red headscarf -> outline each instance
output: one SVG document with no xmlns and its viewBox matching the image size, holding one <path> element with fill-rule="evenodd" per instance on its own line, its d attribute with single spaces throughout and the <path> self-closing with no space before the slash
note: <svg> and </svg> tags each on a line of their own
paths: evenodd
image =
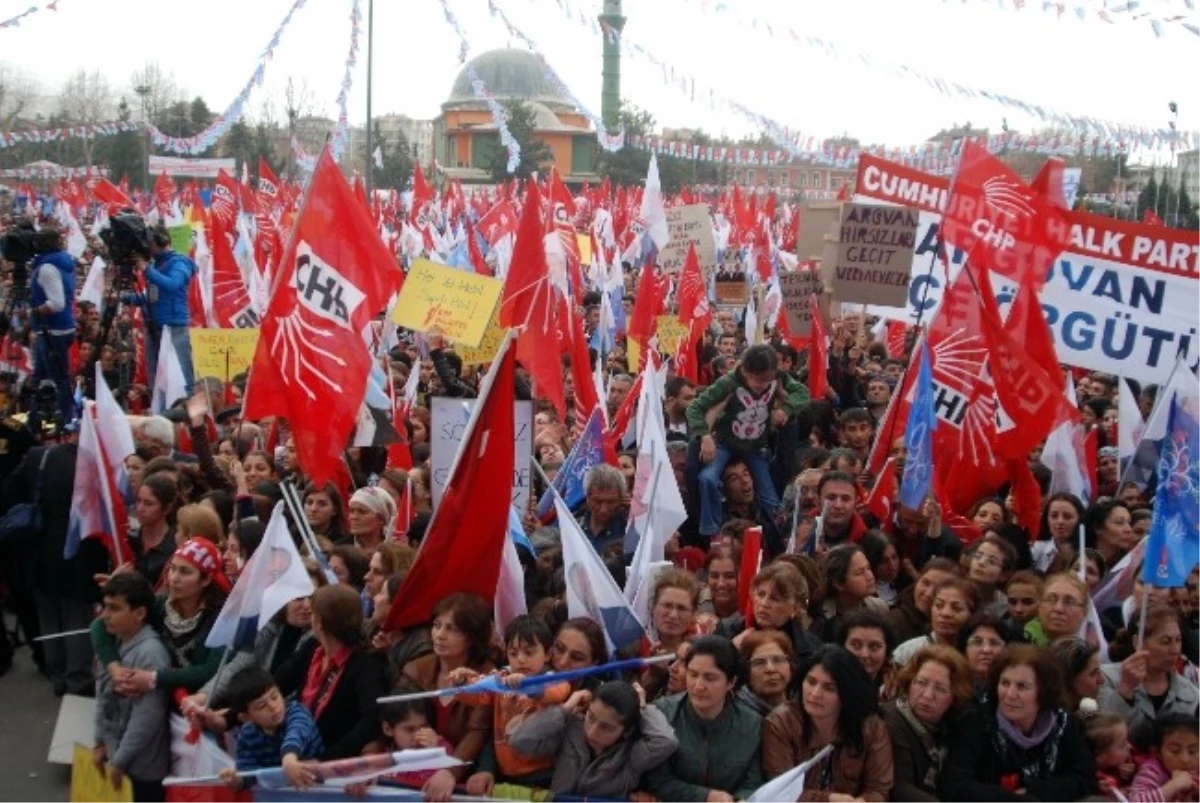
<svg viewBox="0 0 1200 803">
<path fill-rule="evenodd" d="M 231 589 L 231 584 L 223 571 L 219 548 L 209 540 L 202 537 L 193 537 L 177 548 L 172 558 L 183 559 L 203 574 L 210 576 L 215 584 L 227 595 Z"/>
</svg>

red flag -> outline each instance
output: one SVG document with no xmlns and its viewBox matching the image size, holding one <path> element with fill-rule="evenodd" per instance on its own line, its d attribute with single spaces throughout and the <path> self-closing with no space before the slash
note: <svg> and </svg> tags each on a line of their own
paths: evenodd
<svg viewBox="0 0 1200 803">
<path fill-rule="evenodd" d="M 210 207 L 210 216 L 214 222 L 218 221 L 228 230 L 233 230 L 235 225 L 238 212 L 238 199 L 240 192 L 237 182 L 227 173 L 223 169 L 219 171 L 212 191 Z"/>
<path fill-rule="evenodd" d="M 212 254 L 212 296 L 213 314 L 219 328 L 255 328 L 260 322 L 251 305 L 251 301 L 233 252 L 225 227 L 218 217 L 214 216 L 212 222 L 210 247 Z"/>
<path fill-rule="evenodd" d="M 866 507 L 879 521 L 886 524 L 892 521 L 895 507 L 898 502 L 898 485 L 893 460 L 890 456 L 883 466 L 866 500 Z"/>
<path fill-rule="evenodd" d="M 1050 157 L 1044 164 L 1030 184 L 1032 190 L 1045 196 L 1054 204 L 1061 209 L 1070 211 L 1063 189 L 1063 177 L 1066 163 L 1059 157 Z"/>
<path fill-rule="evenodd" d="M 662 304 L 662 297 L 654 266 L 649 260 L 642 267 L 639 282 L 635 296 L 634 306 L 627 325 L 627 335 L 640 345 L 642 352 L 647 351 L 649 341 L 657 331 L 657 316 Z"/>
<path fill-rule="evenodd" d="M 302 470 L 318 486 L 329 480 L 336 470 L 366 390 L 371 361 L 361 333 L 403 284 L 400 270 L 326 149 L 321 155 L 274 286 L 251 371 L 243 412 L 248 419 L 280 414 L 289 420 Z"/>
<path fill-rule="evenodd" d="M 1028 460 L 1023 457 L 1006 461 L 1006 467 L 1009 474 L 1017 522 L 1026 532 L 1031 542 L 1038 540 L 1040 529 L 1040 517 L 1042 500 L 1040 487 L 1030 468 Z"/>
<path fill-rule="evenodd" d="M 260 156 L 256 197 L 260 211 L 269 217 L 282 203 L 280 181 L 264 158 Z"/>
<path fill-rule="evenodd" d="M 434 188 L 427 183 L 423 171 L 418 163 L 414 167 L 413 180 L 413 191 L 410 212 L 410 222 L 423 230 L 428 224 L 429 211 L 425 208 L 432 204 L 435 198 Z M 422 214 L 426 216 L 423 223 Z"/>
<path fill-rule="evenodd" d="M 1062 410 L 1066 405 L 1059 381 L 1045 371 L 1025 348 L 1005 331 L 1000 321 L 988 270 L 978 270 L 982 328 L 989 349 L 988 368 L 993 381 L 998 409 L 994 447 L 1001 458 L 1023 459 L 1033 447 L 1045 439 L 1061 415 L 1069 418 L 1073 411 Z M 972 272 L 973 268 L 968 263 L 962 267 L 963 272 Z"/>
<path fill-rule="evenodd" d="M 816 295 L 812 294 L 810 298 L 810 312 L 812 320 L 812 331 L 808 365 L 808 382 L 811 399 L 825 399 L 829 388 L 827 376 L 828 366 L 828 350 L 826 334 Z"/>
<path fill-rule="evenodd" d="M 515 431 L 512 400 L 514 396 L 515 352 L 507 339 L 480 395 L 449 476 L 442 499 L 431 520 L 416 561 L 394 599 L 385 628 L 392 632 L 428 622 L 436 602 L 453 593 L 468 592 L 490 600 L 495 596 L 503 551 L 508 537 L 508 522 L 512 488 L 507 480 L 513 468 Z"/>
<path fill-rule="evenodd" d="M 644 373 L 639 373 L 636 378 L 632 387 L 614 416 L 609 429 L 605 434 L 606 456 L 606 461 L 613 465 L 617 465 L 617 455 L 619 443 L 629 426 L 633 413 L 635 405 L 640 395 Z"/>
<path fill-rule="evenodd" d="M 170 179 L 164 170 L 155 181 L 154 190 L 155 202 L 161 213 L 169 208 L 172 200 L 175 194 L 175 187 L 174 182 Z"/>
<path fill-rule="evenodd" d="M 903 321 L 888 321 L 886 328 L 886 345 L 889 357 L 894 358 L 901 358 L 905 353 L 907 326 Z"/>
<path fill-rule="evenodd" d="M 475 271 L 479 275 L 492 277 L 495 273 L 487 263 L 481 251 L 474 226 L 467 219 L 466 226 L 466 232 L 468 244 L 468 252 L 471 263 Z"/>
<path fill-rule="evenodd" d="M 762 538 L 762 530 L 760 526 L 747 528 L 743 534 L 741 561 L 739 577 L 747 578 L 738 584 L 738 590 L 739 602 L 738 609 L 744 613 L 746 624 L 751 627 L 754 620 L 754 600 L 751 592 L 752 580 L 761 568 L 763 561 Z"/>
<path fill-rule="evenodd" d="M 1010 279 L 1039 288 L 1044 284 L 1048 270 L 1067 244 L 1070 233 L 1070 222 L 1066 212 L 1026 185 L 1015 172 L 980 145 L 969 141 L 964 148 L 959 167 L 952 182 L 941 229 L 945 242 L 967 252 L 970 263 L 987 267 Z"/>
<path fill-rule="evenodd" d="M 582 318 L 566 298 L 560 298 L 560 321 L 565 321 L 570 328 L 569 335 L 569 343 L 571 351 L 571 371 L 574 393 L 575 420 L 582 429 L 590 415 L 601 404 L 592 377 L 589 349 L 583 326 Z"/>
<path fill-rule="evenodd" d="M 516 356 L 533 378 L 537 394 L 554 402 L 561 421 L 566 421 L 565 396 L 557 331 L 554 320 L 556 304 L 549 278 L 544 249 L 541 199 L 535 182 L 529 180 L 509 272 L 506 278 L 500 310 L 500 324 L 505 327 L 524 327 L 517 340 Z"/>
<path fill-rule="evenodd" d="M 494 247 L 501 238 L 516 232 L 519 216 L 513 203 L 507 200 L 503 200 L 490 208 L 478 221 L 477 228 L 483 235 L 490 246 Z"/>
<path fill-rule="evenodd" d="M 1046 373 L 1053 377 L 1061 377 L 1061 372 L 1052 334 L 1035 290 L 1028 286 L 1019 288 L 1010 308 L 1009 314 L 1004 324 L 1004 329 L 1029 355 Z"/>
<path fill-rule="evenodd" d="M 690 244 L 677 292 L 678 308 L 678 317 L 681 323 L 688 326 L 688 333 L 683 344 L 676 350 L 676 373 L 695 383 L 699 383 L 699 370 L 696 346 L 703 332 L 711 323 L 712 316 L 707 295 L 707 287 L 704 281 L 694 246 Z"/>
<path fill-rule="evenodd" d="M 105 178 L 100 178 L 91 189 L 91 193 L 94 199 L 105 206 L 110 214 L 114 213 L 126 208 L 136 208 L 135 204 L 126 193 Z"/>
<path fill-rule="evenodd" d="M 371 213 L 371 207 L 366 195 L 365 187 L 361 176 L 356 173 L 354 177 L 353 190 L 355 196 L 370 216 Z"/>
<path fill-rule="evenodd" d="M 1145 224 L 1155 226 L 1165 226 L 1165 223 L 1161 217 L 1152 209 L 1148 209 L 1144 211 L 1142 222 Z"/>
</svg>

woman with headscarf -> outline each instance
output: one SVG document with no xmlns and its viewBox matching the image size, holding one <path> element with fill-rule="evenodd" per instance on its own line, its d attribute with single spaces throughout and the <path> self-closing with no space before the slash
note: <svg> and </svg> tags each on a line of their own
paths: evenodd
<svg viewBox="0 0 1200 803">
<path fill-rule="evenodd" d="M 396 515 L 396 503 L 388 492 L 377 487 L 365 486 L 354 492 L 349 502 L 349 536 L 342 541 L 351 544 L 371 553 L 391 535 Z"/>
<path fill-rule="evenodd" d="M 114 679 L 117 691 L 130 696 L 138 696 L 155 688 L 184 689 L 189 692 L 197 691 L 215 674 L 220 663 L 222 650 L 207 647 L 205 641 L 230 589 L 230 584 L 223 572 L 220 553 L 215 544 L 201 537 L 195 537 L 175 550 L 166 567 L 164 590 L 158 594 L 151 620 L 171 655 L 172 669 L 165 671 L 133 670 L 120 667 L 117 640 L 108 633 L 101 619 L 95 620 L 91 628 L 91 640 L 98 659 Z"/>
</svg>

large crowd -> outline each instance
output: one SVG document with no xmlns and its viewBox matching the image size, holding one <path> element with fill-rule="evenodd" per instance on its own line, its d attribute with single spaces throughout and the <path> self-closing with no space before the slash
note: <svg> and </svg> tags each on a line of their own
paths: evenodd
<svg viewBox="0 0 1200 803">
<path fill-rule="evenodd" d="M 1117 377 L 1071 369 L 1083 422 L 1097 433 L 1098 482 L 1091 501 L 1053 492 L 1038 448 L 1028 458 L 1044 497 L 1036 535 L 1017 523 L 1012 495 L 981 498 L 950 526 L 934 497 L 881 518 L 866 504 L 877 482 L 867 459 L 906 364 L 865 314 L 847 311 L 829 321 L 828 394 L 809 398 L 807 357 L 777 336 L 750 346 L 738 312 L 721 309 L 698 345 L 699 384 L 668 372 L 661 414 L 676 482 L 688 515 L 666 546 L 671 567 L 655 575 L 644 639 L 610 648 L 603 621 L 568 615 L 560 528 L 524 511 L 529 547 L 519 549 L 527 614 L 496 623 L 493 600 L 461 592 L 439 599 L 426 624 L 396 632 L 384 627 L 433 514 L 430 442 L 433 397 L 474 398 L 482 375 L 435 334 L 419 343 L 408 331 L 381 361 L 399 396 L 416 372 L 417 401 L 403 423 L 414 467 L 389 467 L 385 447 L 349 448 L 345 481 L 315 486 L 303 476 L 287 420 L 242 418 L 243 374 L 228 382 L 186 374 L 196 392 L 162 416 L 147 414 L 154 376 L 140 377 L 138 331 L 153 351 L 185 292 L 195 269 L 160 230 L 144 269 L 149 293 L 122 306 L 111 326 L 73 291 L 104 244 L 93 240 L 80 260 L 58 268 L 60 249 L 35 261 L 26 329 L 34 331 L 33 372 L 92 395 L 96 362 L 126 411 L 137 452 L 127 460 L 133 554 L 117 564 L 103 539 L 85 539 L 74 558 L 65 559 L 77 450 L 70 422 L 46 428 L 11 418 L 0 428 L 4 510 L 33 498 L 40 506 L 43 528 L 34 540 L 0 546 L 9 599 L 25 638 L 90 630 L 33 644 L 34 657 L 56 692 L 97 697 L 94 758 L 115 781 L 129 776 L 138 800 L 162 799 L 171 759 L 168 713 L 183 712 L 194 726 L 229 738 L 239 771 L 278 766 L 297 788 L 314 784 L 313 762 L 440 745 L 463 763 L 455 768 L 397 773 L 379 780 L 420 789 L 427 801 L 496 793 L 628 800 L 733 801 L 833 746 L 808 772 L 801 800 L 1195 800 L 1200 793 L 1197 653 L 1200 605 L 1197 570 L 1181 588 L 1142 588 L 1139 570 L 1121 564 L 1151 528 L 1153 488 L 1119 482 Z M 315 590 L 259 624 L 252 646 L 228 656 L 204 643 L 231 589 L 262 540 L 285 483 L 298 489 L 304 517 L 337 582 L 332 582 L 289 520 Z M 616 460 L 588 470 L 576 522 L 621 586 L 637 545 L 628 538 L 638 450 L 627 441 Z M 545 685 L 537 694 L 463 694 L 379 704 L 378 698 L 466 685 L 494 672 L 513 688 L 532 676 L 658 656 L 668 659 L 634 670 Z M 552 480 L 582 432 L 582 416 L 561 421 L 553 403 L 534 398 L 534 457 Z M 610 422 L 625 404 L 638 372 L 618 342 L 602 364 Z M 1132 579 L 1112 607 L 1093 611 L 1093 593 L 1116 573 Z M 578 307 L 588 335 L 599 321 L 600 294 L 584 294 Z M 761 528 L 762 560 L 750 569 L 742 557 L 748 529 Z M 1158 388 L 1138 387 L 1139 417 L 1149 415 Z M 891 437 L 892 471 L 904 472 L 904 439 Z M 162 312 L 151 326 L 133 316 L 139 304 Z M 231 769 L 222 775 L 232 788 L 251 783 Z M 573 410 L 572 373 L 564 362 L 568 410 Z M 57 397 L 65 414 L 74 393 Z"/>
</svg>

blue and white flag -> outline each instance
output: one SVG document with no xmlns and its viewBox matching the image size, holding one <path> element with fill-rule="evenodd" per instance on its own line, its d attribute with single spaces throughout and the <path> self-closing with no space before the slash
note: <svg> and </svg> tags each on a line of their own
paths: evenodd
<svg viewBox="0 0 1200 803">
<path fill-rule="evenodd" d="M 1159 466 L 1158 482 L 1142 577 L 1145 584 L 1161 587 L 1181 587 L 1200 560 L 1200 426 L 1197 421 L 1195 408 L 1187 410 L 1183 398 L 1175 397 L 1171 402 L 1165 439 Z"/>
<path fill-rule="evenodd" d="M 645 628 L 634 612 L 614 579 L 559 496 L 553 500 L 557 511 L 562 547 L 568 617 L 588 617 L 603 627 L 610 652 L 640 641 L 646 634 Z"/>
<path fill-rule="evenodd" d="M 904 436 L 905 446 L 907 453 L 899 495 L 900 504 L 911 510 L 919 510 L 929 492 L 932 482 L 933 437 L 937 424 L 934 403 L 934 392 L 930 357 L 927 344 L 922 344 L 919 369 L 915 385 L 915 392 Z"/>
<path fill-rule="evenodd" d="M 278 503 L 260 545 L 246 564 L 211 629 L 205 643 L 209 648 L 227 647 L 246 649 L 253 646 L 260 623 L 267 621 L 292 600 L 312 595 L 314 587 L 288 529 L 283 503 Z"/>
<path fill-rule="evenodd" d="M 591 414 L 582 433 L 559 470 L 553 482 L 554 487 L 565 500 L 568 507 L 573 510 L 585 501 L 584 478 L 590 469 L 604 462 L 603 418 L 599 407 Z M 554 515 L 553 490 L 547 489 L 540 498 L 536 511 L 537 518 L 544 523 L 552 523 Z"/>
</svg>

